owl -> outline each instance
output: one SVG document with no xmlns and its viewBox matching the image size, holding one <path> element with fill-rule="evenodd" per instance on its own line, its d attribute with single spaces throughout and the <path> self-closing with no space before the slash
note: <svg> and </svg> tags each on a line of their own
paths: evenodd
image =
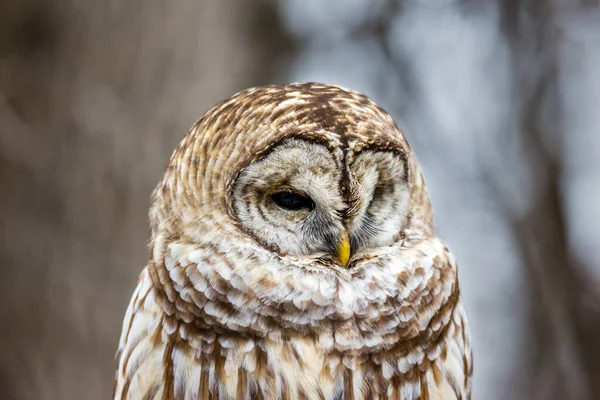
<svg viewBox="0 0 600 400">
<path fill-rule="evenodd" d="M 171 156 L 163 177 L 153 193 L 150 214 L 150 254 L 125 315 L 118 354 L 114 399 L 469 399 L 471 390 L 472 358 L 466 314 L 460 301 L 456 262 L 446 245 L 434 235 L 431 203 L 419 166 L 407 141 L 388 113 L 362 94 L 335 86 L 315 83 L 305 83 L 247 89 L 210 109 L 193 127 Z"/>
</svg>

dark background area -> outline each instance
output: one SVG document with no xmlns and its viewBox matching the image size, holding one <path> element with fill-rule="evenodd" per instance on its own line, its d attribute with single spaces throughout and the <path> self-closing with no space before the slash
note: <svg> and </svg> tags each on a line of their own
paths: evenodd
<svg viewBox="0 0 600 400">
<path fill-rule="evenodd" d="M 600 399 L 600 68 L 600 7 L 596 1 L 505 0 L 491 1 L 280 0 L 276 1 L 210 0 L 82 1 L 4 0 L 0 6 L 0 399 L 99 399 L 111 397 L 117 344 L 124 312 L 146 257 L 148 198 L 170 154 L 192 124 L 213 104 L 246 87 L 291 81 L 318 81 L 337 84 L 364 92 L 393 114 L 416 150 L 431 191 L 438 233 L 452 248 L 459 263 L 462 290 L 473 333 L 475 357 L 474 399 Z"/>
</svg>

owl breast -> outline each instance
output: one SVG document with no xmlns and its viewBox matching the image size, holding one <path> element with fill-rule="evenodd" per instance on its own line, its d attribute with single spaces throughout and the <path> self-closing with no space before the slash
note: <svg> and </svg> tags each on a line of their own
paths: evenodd
<svg viewBox="0 0 600 400">
<path fill-rule="evenodd" d="M 125 319 L 117 381 L 116 398 L 283 399 L 371 399 L 383 395 L 391 399 L 468 399 L 472 364 L 466 318 L 458 297 L 454 263 L 446 247 L 437 238 L 403 250 L 402 256 L 389 257 L 390 265 L 370 271 L 369 264 L 342 279 L 322 277 L 307 270 L 303 275 L 279 265 L 278 278 L 288 277 L 308 290 L 284 290 L 286 279 L 268 280 L 269 272 L 262 269 L 239 276 L 233 264 L 222 268 L 208 265 L 220 253 L 215 245 L 209 253 L 193 244 L 171 244 L 165 251 L 163 264 L 149 266 L 142 274 Z M 372 286 L 377 282 L 389 282 L 396 278 L 394 285 Z M 435 280 L 435 285 L 428 284 L 427 278 Z M 258 254 L 251 258 L 261 262 Z"/>
</svg>

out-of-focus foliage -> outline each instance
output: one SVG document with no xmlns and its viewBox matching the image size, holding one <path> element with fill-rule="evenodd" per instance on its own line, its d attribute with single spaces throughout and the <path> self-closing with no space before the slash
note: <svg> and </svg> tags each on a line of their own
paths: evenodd
<svg viewBox="0 0 600 400">
<path fill-rule="evenodd" d="M 475 358 L 474 399 L 600 399 L 600 140 L 600 9 L 596 1 L 536 0 L 531 1 L 291 0 L 248 2 L 240 0 L 165 1 L 9 0 L 0 3 L 0 327 L 0 399 L 97 399 L 110 397 L 116 347 L 124 310 L 146 257 L 148 198 L 173 148 L 196 119 L 211 105 L 241 88 L 268 83 L 311 80 L 339 84 L 368 94 L 394 115 L 416 150 L 433 198 L 438 232 L 450 245 L 459 261 L 462 290 L 473 331 Z"/>
</svg>

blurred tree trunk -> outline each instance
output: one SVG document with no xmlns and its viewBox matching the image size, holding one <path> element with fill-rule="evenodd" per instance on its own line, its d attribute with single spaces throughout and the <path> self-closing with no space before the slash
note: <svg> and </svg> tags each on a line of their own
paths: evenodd
<svg viewBox="0 0 600 400">
<path fill-rule="evenodd" d="M 267 4 L 252 4 L 243 0 L 165 1 L 75 1 L 12 0 L 0 3 L 0 322 L 0 399 L 105 399 L 111 396 L 115 365 L 114 358 L 125 308 L 146 258 L 147 216 L 150 192 L 158 180 L 172 149 L 208 107 L 247 85 L 263 84 L 279 41 L 275 16 Z"/>
<path fill-rule="evenodd" d="M 533 374 L 532 391 L 535 399 L 600 399 L 600 347 L 597 342 L 600 337 L 600 290 L 586 283 L 590 272 L 570 249 L 566 200 L 564 156 L 567 134 L 562 119 L 564 112 L 561 106 L 560 76 L 561 62 L 559 51 L 562 44 L 560 13 L 572 11 L 559 1 L 539 0 L 524 3 L 513 0 L 504 0 L 501 5 L 503 13 L 502 27 L 512 52 L 516 95 L 520 105 L 518 141 L 522 144 L 539 186 L 525 216 L 507 212 L 506 218 L 511 221 L 515 237 L 519 245 L 524 266 L 528 269 L 530 296 L 532 304 L 531 326 L 533 334 L 530 358 Z M 586 7 L 584 3 L 572 6 L 581 13 Z M 499 202 L 511 195 L 497 192 Z"/>
</svg>

